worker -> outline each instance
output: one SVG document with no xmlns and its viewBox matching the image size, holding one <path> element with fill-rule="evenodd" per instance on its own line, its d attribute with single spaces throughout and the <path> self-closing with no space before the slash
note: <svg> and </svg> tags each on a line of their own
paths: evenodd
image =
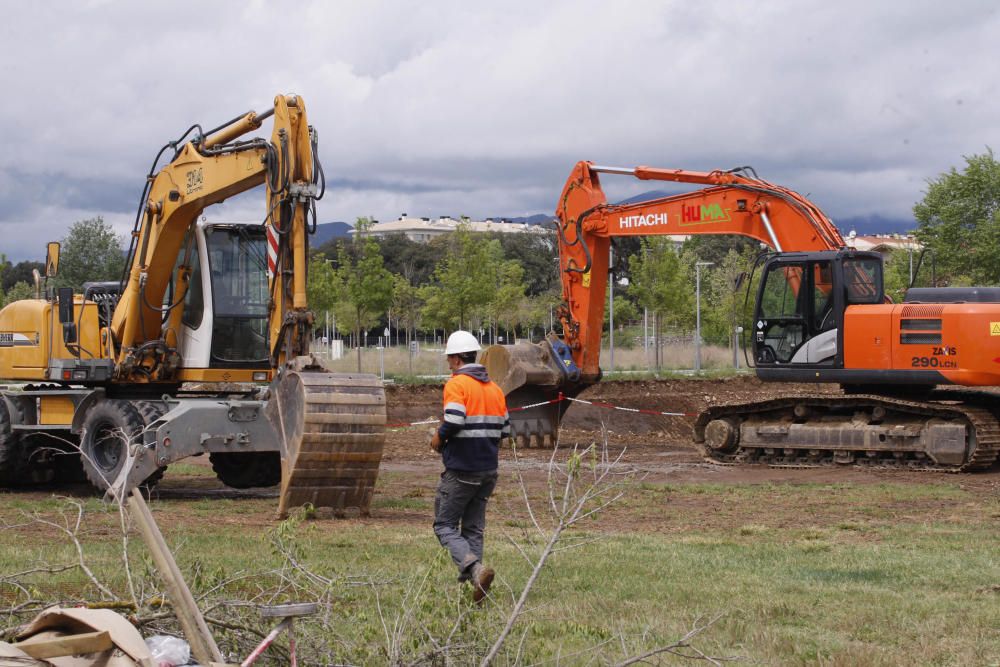
<svg viewBox="0 0 1000 667">
<path fill-rule="evenodd" d="M 459 571 L 459 582 L 470 581 L 473 587 L 473 599 L 477 604 L 486 597 L 495 575 L 494 570 L 483 565 L 483 545 L 487 503 L 495 487 L 498 474 L 498 453 L 501 440 L 510 436 L 510 425 L 504 393 L 488 376 L 485 367 L 475 362 L 476 354 L 481 348 L 475 336 L 466 331 L 456 331 L 448 338 L 445 353 L 452 376 L 445 385 L 443 395 L 443 414 L 440 426 L 432 435 L 431 448 L 441 453 L 445 469 L 441 476 L 435 499 L 434 531 L 442 546 L 448 549 L 452 559 Z"/>
</svg>

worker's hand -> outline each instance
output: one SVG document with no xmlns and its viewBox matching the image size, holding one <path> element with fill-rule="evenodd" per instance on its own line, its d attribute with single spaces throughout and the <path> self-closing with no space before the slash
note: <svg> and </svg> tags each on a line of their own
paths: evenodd
<svg viewBox="0 0 1000 667">
<path fill-rule="evenodd" d="M 439 452 L 441 447 L 441 442 L 440 435 L 436 429 L 431 436 L 430 445 L 431 449 L 436 452 Z"/>
</svg>

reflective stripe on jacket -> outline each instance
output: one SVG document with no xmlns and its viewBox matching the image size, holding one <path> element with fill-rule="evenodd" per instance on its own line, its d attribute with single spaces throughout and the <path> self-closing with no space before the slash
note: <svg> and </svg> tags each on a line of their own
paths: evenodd
<svg viewBox="0 0 1000 667">
<path fill-rule="evenodd" d="M 498 466 L 498 452 L 501 439 L 510 436 L 510 425 L 503 391 L 488 378 L 484 367 L 478 364 L 466 364 L 454 373 L 445 385 L 443 397 L 443 422 L 438 431 L 443 445 L 442 454 L 445 467 L 454 470 L 472 472 L 495 470 Z"/>
</svg>

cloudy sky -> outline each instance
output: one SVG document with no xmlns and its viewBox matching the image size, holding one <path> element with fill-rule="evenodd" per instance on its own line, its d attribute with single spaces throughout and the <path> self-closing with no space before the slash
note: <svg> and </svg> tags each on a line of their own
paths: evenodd
<svg viewBox="0 0 1000 667">
<path fill-rule="evenodd" d="M 196 122 L 210 128 L 249 109 L 265 109 L 278 91 L 302 94 L 321 140 L 321 154 L 331 189 L 321 204 L 320 221 L 351 220 L 366 214 L 386 221 L 400 215 L 519 215 L 553 211 L 563 181 L 576 160 L 706 170 L 752 164 L 762 177 L 807 194 L 835 219 L 862 216 L 907 217 L 929 178 L 1000 142 L 1000 12 L 995 1 L 629 2 L 586 0 L 539 2 L 143 2 L 81 1 L 6 4 L 0 30 L 3 144 L 0 165 L 0 251 L 15 259 L 41 258 L 45 240 L 61 238 L 73 221 L 101 214 L 123 232 L 130 227 L 145 175 L 158 149 Z M 255 193 L 207 212 L 215 220 L 262 219 L 263 193 Z M 613 199 L 650 189 L 649 183 L 604 181 Z"/>
</svg>

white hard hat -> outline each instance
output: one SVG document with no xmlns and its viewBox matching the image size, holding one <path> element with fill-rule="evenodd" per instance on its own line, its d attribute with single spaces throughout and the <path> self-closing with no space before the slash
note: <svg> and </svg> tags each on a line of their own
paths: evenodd
<svg viewBox="0 0 1000 667">
<path fill-rule="evenodd" d="M 479 343 L 475 336 L 471 332 L 460 330 L 452 333 L 449 337 L 447 341 L 445 353 L 447 355 L 459 354 L 471 352 L 477 352 L 481 350 Z"/>
</svg>

